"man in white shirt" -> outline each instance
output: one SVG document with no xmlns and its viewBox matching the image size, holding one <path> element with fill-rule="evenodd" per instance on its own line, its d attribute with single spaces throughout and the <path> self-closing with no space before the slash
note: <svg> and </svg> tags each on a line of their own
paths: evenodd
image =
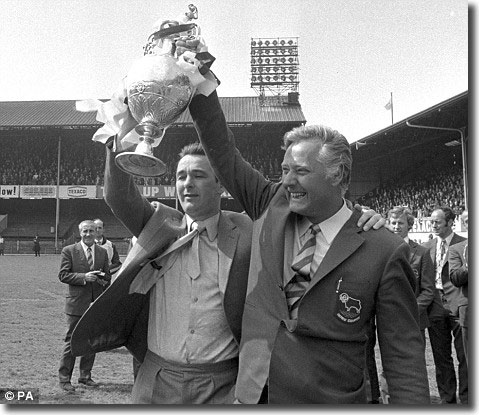
<svg viewBox="0 0 479 415">
<path fill-rule="evenodd" d="M 436 378 L 438 389 L 442 403 L 457 403 L 456 391 L 457 383 L 451 347 L 452 342 L 455 348 L 458 361 L 459 387 L 459 397 L 462 404 L 468 404 L 468 383 L 467 366 L 459 321 L 458 302 L 460 295 L 460 290 L 451 283 L 449 275 L 448 253 L 449 247 L 461 242 L 464 238 L 454 233 L 452 228 L 455 220 L 455 215 L 451 208 L 444 206 L 433 211 L 431 218 L 432 232 L 437 237 L 424 243 L 423 246 L 429 249 L 435 272 L 435 297 L 428 311 L 430 323 L 428 331 L 436 369 Z"/>
<path fill-rule="evenodd" d="M 131 176 L 124 173 L 115 165 L 113 152 L 108 149 L 105 178 L 105 200 L 115 214 L 137 239 L 130 256 L 143 246 L 151 251 L 149 258 L 162 257 L 144 265 L 130 286 L 130 292 L 134 295 L 145 294 L 149 311 L 147 315 L 147 336 L 134 341 L 147 343 L 146 354 L 137 353 L 135 357 L 142 362 L 134 383 L 132 401 L 137 404 L 191 404 L 210 403 L 223 404 L 232 402 L 238 366 L 238 351 L 251 245 L 251 220 L 244 214 L 220 210 L 222 187 L 215 175 L 200 145 L 196 143 L 187 146 L 182 150 L 176 173 L 176 186 L 178 199 L 185 214 L 175 211 L 179 220 L 179 239 L 168 248 L 156 253 L 152 241 L 160 238 L 161 229 L 150 224 L 163 215 L 169 222 L 171 209 L 160 203 L 153 204 L 141 196 Z M 122 279 L 123 268 L 117 278 Z"/>
</svg>

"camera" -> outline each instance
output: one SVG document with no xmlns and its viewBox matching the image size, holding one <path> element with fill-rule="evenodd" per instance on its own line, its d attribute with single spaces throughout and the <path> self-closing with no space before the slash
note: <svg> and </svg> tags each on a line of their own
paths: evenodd
<svg viewBox="0 0 479 415">
<path fill-rule="evenodd" d="M 101 271 L 97 271 L 96 274 L 97 278 L 104 280 L 106 280 L 105 275 L 106 275 L 105 273 Z"/>
</svg>

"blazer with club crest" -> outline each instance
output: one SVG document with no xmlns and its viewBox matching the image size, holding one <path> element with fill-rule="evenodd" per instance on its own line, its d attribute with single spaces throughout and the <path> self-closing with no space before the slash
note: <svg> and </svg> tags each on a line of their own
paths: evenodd
<svg viewBox="0 0 479 415">
<path fill-rule="evenodd" d="M 215 91 L 208 97 L 198 95 L 193 98 L 189 108 L 196 128 L 211 163 L 222 183 L 253 220 L 252 253 L 240 348 L 240 363 L 235 396 L 242 403 L 257 403 L 267 386 L 268 399 L 271 404 L 322 403 L 331 404 L 366 403 L 364 371 L 365 367 L 365 346 L 370 319 L 376 317 L 383 367 L 387 379 L 392 403 L 405 404 L 429 404 L 429 391 L 423 343 L 418 321 L 418 309 L 414 291 L 415 278 L 409 262 L 409 247 L 402 239 L 383 228 L 377 231 L 364 232 L 356 226 L 360 213 L 355 212 L 339 232 L 315 274 L 299 305 L 297 320 L 290 320 L 283 285 L 283 272 L 290 260 L 284 255 L 292 255 L 290 247 L 293 238 L 292 225 L 296 215 L 290 212 L 285 190 L 280 184 L 268 181 L 242 158 L 234 143 L 234 136 L 227 126 L 217 95 Z"/>
</svg>

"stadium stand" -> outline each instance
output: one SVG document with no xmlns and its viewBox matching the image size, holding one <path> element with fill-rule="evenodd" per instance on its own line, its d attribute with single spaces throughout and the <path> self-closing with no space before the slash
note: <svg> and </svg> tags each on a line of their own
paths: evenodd
<svg viewBox="0 0 479 415">
<path fill-rule="evenodd" d="M 353 157 L 353 167 L 349 198 L 354 201 L 371 207 L 382 213 L 395 206 L 407 206 L 412 209 L 417 217 L 428 217 L 435 206 L 443 204 L 452 207 L 458 215 L 467 205 L 468 173 L 468 93 L 467 91 L 361 139 L 351 145 Z"/>
<path fill-rule="evenodd" d="M 462 213 L 465 207 L 461 166 L 455 165 L 446 168 L 442 165 L 432 169 L 428 165 L 428 171 L 423 174 L 419 174 L 417 178 L 403 180 L 403 183 L 398 184 L 397 181 L 391 181 L 370 192 L 374 196 L 368 196 L 362 199 L 361 203 L 374 209 L 386 218 L 388 210 L 396 206 L 408 206 L 411 210 L 416 218 L 420 219 L 424 217 L 429 217 L 433 210 L 440 206 L 450 206 L 458 216 Z"/>
<path fill-rule="evenodd" d="M 464 176 L 460 146 L 450 146 L 453 134 L 434 131 L 418 131 L 406 126 L 404 120 L 351 144 L 353 155 L 353 171 L 349 199 L 372 208 L 385 215 L 390 208 L 398 205 L 409 206 L 417 218 L 427 218 L 436 205 L 449 205 L 459 216 L 466 204 Z M 90 140 L 99 125 L 91 113 L 79 113 L 74 110 L 74 101 L 0 102 L 0 123 L 2 150 L 0 154 L 0 191 L 3 186 L 42 185 L 57 186 L 57 161 L 60 152 L 60 185 L 85 185 L 101 187 L 103 183 L 104 149 L 102 144 Z M 0 196 L 1 233 L 6 240 L 6 253 L 32 253 L 32 237 L 38 233 L 42 241 L 42 253 L 57 253 L 64 244 L 72 242 L 78 237 L 76 227 L 81 219 L 101 217 L 108 228 L 108 238 L 117 244 L 120 254 L 125 254 L 128 245 L 126 241 L 131 236 L 112 214 L 102 199 L 62 199 L 58 201 L 59 211 L 58 234 L 55 235 L 57 201 L 53 198 L 34 199 L 4 198 Z M 257 169 L 272 180 L 279 180 L 281 176 L 281 163 L 284 153 L 281 147 L 283 134 L 294 127 L 305 123 L 300 106 L 281 108 L 261 108 L 257 103 L 257 97 L 221 98 L 228 122 L 234 132 L 237 146 L 245 158 Z M 177 156 L 183 145 L 198 140 L 189 115 L 186 111 L 177 123 L 169 128 L 162 142 L 153 153 L 167 164 L 167 173 L 159 178 L 136 178 L 137 185 L 174 185 Z M 415 123 L 463 129 L 467 138 L 468 91 L 411 117 Z M 223 198 L 222 208 L 239 211 L 239 205 L 233 199 Z M 161 201 L 175 207 L 175 200 L 170 198 Z"/>
<path fill-rule="evenodd" d="M 51 186 L 51 194 L 40 199 L 30 199 L 24 195 L 0 195 L 0 216 L 4 214 L 6 226 L 0 232 L 5 237 L 6 253 L 32 253 L 31 241 L 37 232 L 40 236 L 43 253 L 59 252 L 64 244 L 71 243 L 78 237 L 76 227 L 81 219 L 98 217 L 103 219 L 107 227 L 107 237 L 117 244 L 120 254 L 126 253 L 127 245 L 125 240 L 131 236 L 112 214 L 101 197 L 102 192 L 105 151 L 103 145 L 92 141 L 92 136 L 101 125 L 95 120 L 95 113 L 82 113 L 75 110 L 75 101 L 22 101 L 18 102 L 0 102 L 0 125 L 2 149 L 0 153 L 0 192 L 27 185 L 36 190 L 38 186 Z M 280 162 L 282 158 L 281 139 L 285 132 L 306 122 L 299 103 L 288 103 L 274 107 L 261 107 L 257 97 L 227 97 L 220 98 L 228 123 L 235 132 L 238 146 L 251 164 L 272 179 L 278 180 Z M 137 185 L 174 185 L 176 163 L 180 149 L 186 144 L 198 139 L 188 112 L 186 110 L 175 124 L 168 128 L 164 138 L 158 147 L 154 148 L 154 155 L 167 163 L 167 173 L 159 178 L 136 178 Z M 59 186 L 92 186 L 97 188 L 96 194 L 83 195 L 74 199 L 59 198 L 58 203 L 58 233 L 56 227 L 57 201 L 53 195 L 59 174 Z M 239 206 L 233 199 L 223 198 L 222 203 L 223 208 L 239 211 Z M 161 201 L 174 207 L 176 201 L 170 197 Z M 58 173 L 58 159 L 60 159 L 60 168 Z"/>
<path fill-rule="evenodd" d="M 0 154 L 0 185 L 56 185 L 57 179 L 57 141 L 47 137 L 28 136 L 20 138 L 5 138 L 2 142 L 5 150 Z M 104 157 L 104 150 L 102 144 L 91 141 L 82 141 L 71 139 L 64 139 L 62 143 L 62 149 L 60 177 L 60 184 L 69 185 L 103 185 Z M 251 164 L 265 175 L 273 179 L 278 179 L 281 173 L 281 167 L 282 153 L 277 142 L 273 147 L 270 139 L 256 142 L 249 142 L 244 138 L 237 142 L 241 152 Z M 159 178 L 136 178 L 137 184 L 160 185 L 174 185 L 176 164 L 178 154 L 183 145 L 193 140 L 166 140 L 154 149 L 154 154 L 167 163 L 167 173 Z"/>
</svg>

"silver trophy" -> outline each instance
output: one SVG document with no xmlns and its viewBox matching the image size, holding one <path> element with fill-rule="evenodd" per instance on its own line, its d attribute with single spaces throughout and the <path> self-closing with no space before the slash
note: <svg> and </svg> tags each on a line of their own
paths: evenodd
<svg viewBox="0 0 479 415">
<path fill-rule="evenodd" d="M 167 128 L 176 121 L 188 106 L 196 90 L 189 78 L 177 63 L 179 58 L 175 57 L 178 41 L 193 42 L 199 35 L 199 27 L 194 23 L 188 22 L 197 18 L 197 8 L 193 5 L 189 5 L 189 12 L 185 13 L 180 19 L 163 21 L 158 28 L 149 38 L 144 50 L 144 56 L 133 64 L 127 76 L 127 94 L 128 106 L 132 115 L 139 124 L 135 128 L 136 132 L 141 136 L 134 152 L 125 152 L 117 155 L 115 161 L 119 168 L 132 175 L 146 177 L 157 177 L 163 175 L 166 171 L 166 164 L 153 155 L 153 150 L 161 141 Z"/>
</svg>

